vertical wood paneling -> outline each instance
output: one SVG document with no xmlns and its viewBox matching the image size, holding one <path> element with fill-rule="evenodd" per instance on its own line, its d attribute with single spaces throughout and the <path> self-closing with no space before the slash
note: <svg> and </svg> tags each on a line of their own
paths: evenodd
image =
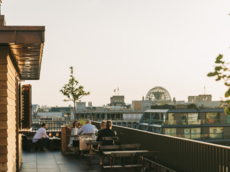
<svg viewBox="0 0 230 172">
<path fill-rule="evenodd" d="M 16 97 L 17 88 L 16 81 L 17 73 L 14 67 L 10 57 L 8 54 L 9 50 L 8 46 L 3 47 L 2 45 L 0 48 L 0 171 L 15 172 L 16 172 L 16 151 L 17 151 L 16 147 L 20 148 L 21 146 L 20 147 L 15 144 L 21 145 L 21 140 L 19 139 L 19 135 L 16 134 L 16 115 L 17 95 Z M 21 156 L 19 152 L 18 157 L 22 157 Z M 21 162 L 21 160 L 18 161 Z"/>
<path fill-rule="evenodd" d="M 8 151 L 7 146 L 7 99 L 7 76 L 7 50 L 0 48 L 0 68 L 1 66 L 0 73 L 0 114 L 0 165 L 0 171 L 3 170 L 7 170 L 7 155 Z"/>
</svg>

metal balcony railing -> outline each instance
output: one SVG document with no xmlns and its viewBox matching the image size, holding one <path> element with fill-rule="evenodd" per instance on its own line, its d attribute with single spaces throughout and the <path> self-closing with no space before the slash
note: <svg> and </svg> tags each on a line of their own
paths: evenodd
<svg viewBox="0 0 230 172">
<path fill-rule="evenodd" d="M 144 150 L 155 151 L 159 152 L 156 162 L 164 166 L 179 172 L 229 172 L 230 164 L 230 147 L 194 140 L 177 137 L 170 136 L 134 129 L 114 125 L 113 128 L 119 138 L 119 144 L 141 143 L 140 149 Z M 92 122 L 97 128 L 101 124 L 98 122 Z"/>
<path fill-rule="evenodd" d="M 73 121 L 67 120 L 63 121 L 47 120 L 40 120 L 38 121 L 32 121 L 32 132 L 35 132 L 41 127 L 42 123 L 46 123 L 48 127 L 47 128 L 47 132 L 60 132 L 61 130 L 61 126 L 64 125 L 69 124 Z"/>
</svg>

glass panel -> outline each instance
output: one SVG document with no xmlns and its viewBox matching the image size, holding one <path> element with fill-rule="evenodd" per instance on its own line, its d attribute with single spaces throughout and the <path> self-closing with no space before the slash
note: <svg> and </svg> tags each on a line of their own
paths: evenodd
<svg viewBox="0 0 230 172">
<path fill-rule="evenodd" d="M 187 123 L 187 114 L 183 114 L 182 113 L 181 118 L 182 125 L 186 125 Z"/>
<path fill-rule="evenodd" d="M 206 113 L 206 124 L 218 124 L 220 119 L 220 114 L 218 113 Z"/>
<path fill-rule="evenodd" d="M 217 138 L 221 139 L 223 136 L 223 127 L 210 127 L 209 130 L 209 134 L 210 138 Z"/>
<path fill-rule="evenodd" d="M 168 113 L 168 120 L 165 120 L 165 125 L 174 125 L 175 121 L 174 120 L 174 113 Z"/>
<path fill-rule="evenodd" d="M 201 128 L 191 128 L 191 139 L 200 139 L 201 137 Z"/>
<path fill-rule="evenodd" d="M 184 129 L 184 138 L 190 139 L 190 129 Z"/>
<path fill-rule="evenodd" d="M 198 120 L 198 113 L 188 113 L 188 125 L 196 124 L 200 124 Z"/>
<path fill-rule="evenodd" d="M 176 128 L 165 128 L 165 134 L 167 135 L 176 136 Z"/>
</svg>

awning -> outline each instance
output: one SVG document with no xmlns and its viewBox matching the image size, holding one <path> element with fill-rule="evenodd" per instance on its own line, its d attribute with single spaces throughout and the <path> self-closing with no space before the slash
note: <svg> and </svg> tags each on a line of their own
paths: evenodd
<svg viewBox="0 0 230 172">
<path fill-rule="evenodd" d="M 40 79 L 40 74 L 42 58 L 44 44 L 45 40 L 44 38 L 45 26 L 6 26 L 4 20 L 4 16 L 0 14 L 0 45 L 9 45 L 11 52 L 12 57 L 13 57 L 19 71 L 20 77 L 21 75 L 21 80 L 36 80 Z"/>
</svg>

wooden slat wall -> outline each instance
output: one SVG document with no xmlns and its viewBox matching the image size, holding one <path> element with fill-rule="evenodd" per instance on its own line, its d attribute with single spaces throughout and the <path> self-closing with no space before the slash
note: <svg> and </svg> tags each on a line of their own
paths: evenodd
<svg viewBox="0 0 230 172">
<path fill-rule="evenodd" d="M 31 128 L 32 118 L 32 104 L 31 89 L 31 85 L 29 84 L 25 85 L 23 85 L 22 88 L 22 128 L 29 129 Z"/>
<path fill-rule="evenodd" d="M 16 92 L 16 81 L 17 73 L 9 55 L 9 47 L 7 46 L 0 46 L 0 172 L 16 172 L 16 140 L 17 136 L 19 139 L 19 143 L 21 143 L 21 138 L 17 135 L 16 130 L 16 97 L 17 99 Z"/>
</svg>

